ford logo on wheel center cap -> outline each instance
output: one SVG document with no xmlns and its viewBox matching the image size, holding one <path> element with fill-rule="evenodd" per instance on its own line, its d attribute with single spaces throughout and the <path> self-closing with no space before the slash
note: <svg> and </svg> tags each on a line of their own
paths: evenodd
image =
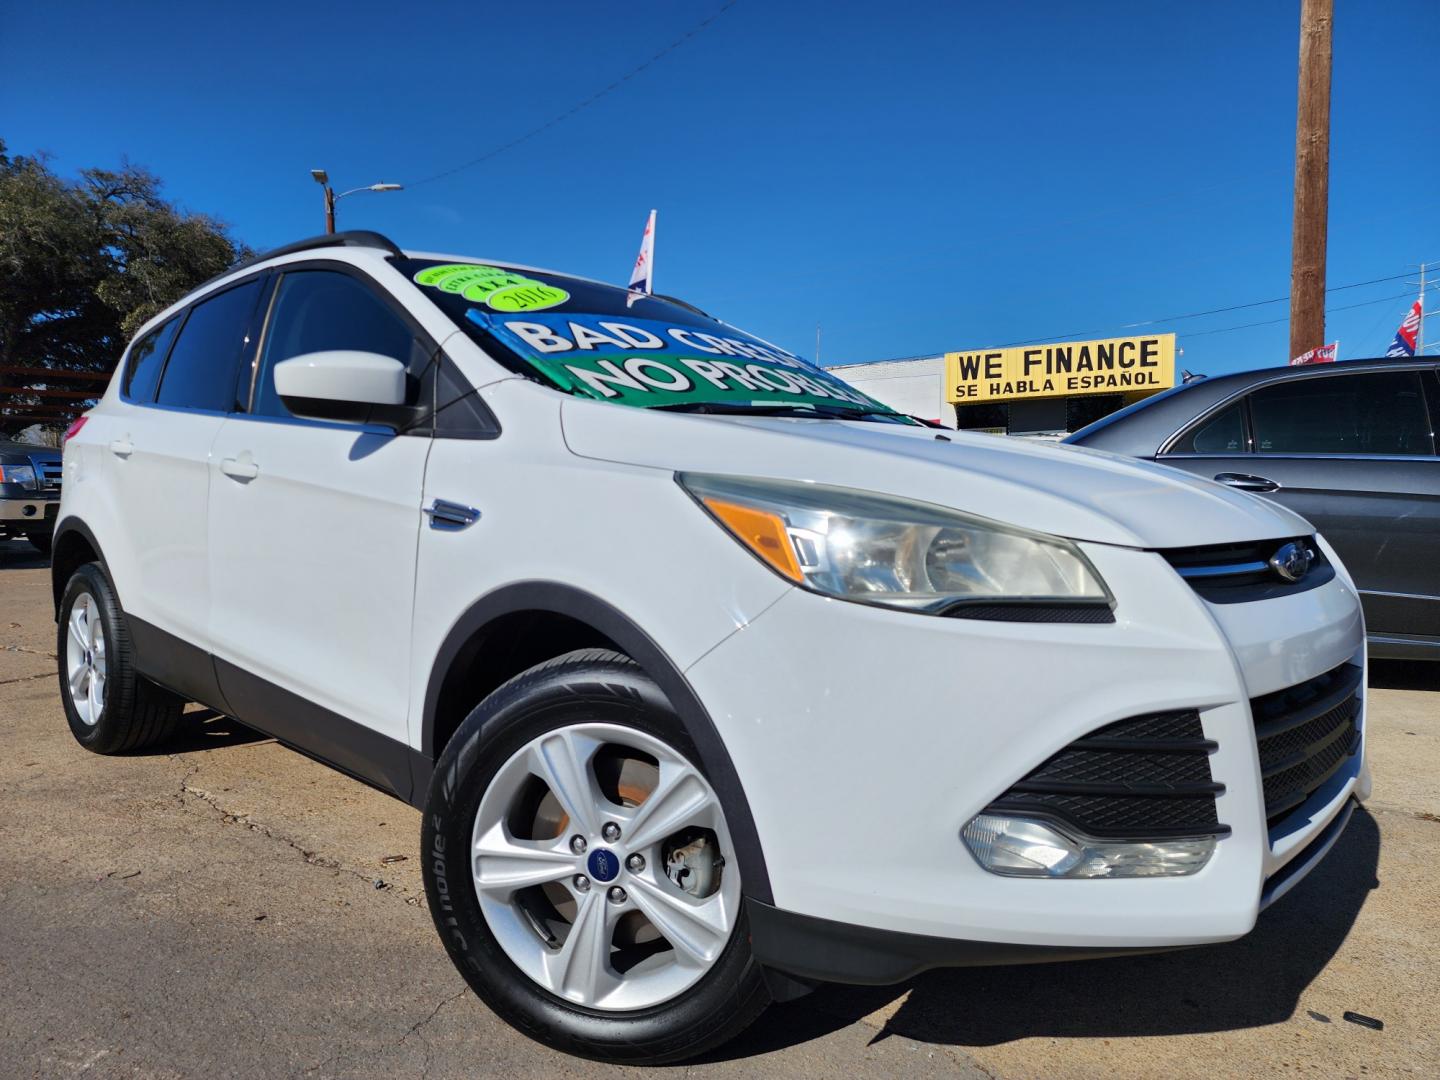
<svg viewBox="0 0 1440 1080">
<path fill-rule="evenodd" d="M 1297 582 L 1306 575 L 1314 557 L 1314 552 L 1298 542 L 1289 542 L 1278 549 L 1268 561 L 1270 568 L 1282 579 L 1288 582 Z"/>
<path fill-rule="evenodd" d="M 591 878 L 601 882 L 608 882 L 612 880 L 618 875 L 620 868 L 620 861 L 617 855 L 611 851 L 603 848 L 595 848 L 588 857 L 587 865 Z"/>
</svg>

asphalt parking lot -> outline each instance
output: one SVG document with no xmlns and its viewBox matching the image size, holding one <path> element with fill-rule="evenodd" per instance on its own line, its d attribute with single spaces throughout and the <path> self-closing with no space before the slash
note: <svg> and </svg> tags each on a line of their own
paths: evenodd
<svg viewBox="0 0 1440 1080">
<path fill-rule="evenodd" d="M 557 1055 L 509 1029 L 469 993 L 436 939 L 422 899 L 417 812 L 220 717 L 200 712 L 175 744 L 129 757 L 99 758 L 80 750 L 68 733 L 56 691 L 48 571 L 23 542 L 0 542 L 0 1055 L 5 1076 L 595 1076 L 619 1071 Z M 829 988 L 769 1012 L 741 1040 L 686 1070 L 701 1076 L 1184 1076 L 1302 1073 L 1329 1076 L 1440 1074 L 1440 664 L 1373 667 L 1369 732 L 1376 794 L 1320 869 L 1265 915 L 1252 935 L 1231 945 L 1151 957 L 1049 966 L 936 972 L 892 988 Z M 1383 1032 L 1344 1021 L 1347 1009 L 1383 1020 Z"/>
</svg>

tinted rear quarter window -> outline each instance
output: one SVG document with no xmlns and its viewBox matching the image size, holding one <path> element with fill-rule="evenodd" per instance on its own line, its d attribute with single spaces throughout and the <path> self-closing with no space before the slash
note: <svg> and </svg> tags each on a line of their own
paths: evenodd
<svg viewBox="0 0 1440 1080">
<path fill-rule="evenodd" d="M 1433 455 L 1435 446 L 1417 371 L 1395 371 L 1319 377 L 1284 382 L 1257 390 L 1249 397 L 1255 446 L 1258 453 L 1315 453 L 1373 455 Z"/>
<path fill-rule="evenodd" d="M 1182 453 L 1229 455 L 1248 452 L 1245 439 L 1242 407 L 1238 402 L 1200 424 L 1177 443 L 1171 452 Z"/>
<path fill-rule="evenodd" d="M 122 395 L 132 401 L 153 402 L 160 372 L 182 318 L 177 316 L 145 335 L 132 346 L 122 386 Z"/>
<path fill-rule="evenodd" d="M 234 403 L 237 366 L 248 340 L 247 336 L 255 304 L 261 289 L 260 278 L 253 279 L 204 300 L 193 306 L 180 331 L 162 375 L 157 400 L 159 404 L 219 412 L 229 411 Z"/>
</svg>

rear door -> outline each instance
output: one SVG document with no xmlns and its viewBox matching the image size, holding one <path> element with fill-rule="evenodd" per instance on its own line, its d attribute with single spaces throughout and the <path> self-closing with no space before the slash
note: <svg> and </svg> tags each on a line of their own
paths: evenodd
<svg viewBox="0 0 1440 1080">
<path fill-rule="evenodd" d="M 424 471 L 431 440 L 425 435 L 398 434 L 391 428 L 292 417 L 274 391 L 273 369 L 281 361 L 316 351 L 355 349 L 395 357 L 408 365 L 412 395 L 417 402 L 435 346 L 396 303 L 359 271 L 339 264 L 308 264 L 279 273 L 251 379 L 242 378 L 250 409 L 225 420 L 212 453 L 209 560 L 214 599 L 210 633 L 221 687 L 238 716 L 345 769 L 403 794 L 409 787 L 408 761 L 396 749 L 406 741 L 410 630 Z"/>
<path fill-rule="evenodd" d="M 168 674 L 157 667 L 173 649 L 163 642 L 146 641 L 152 627 L 203 649 L 209 620 L 210 578 L 207 539 L 208 458 L 211 446 L 234 402 L 235 373 L 249 347 L 262 280 L 256 277 L 206 296 L 134 346 L 122 387 L 122 397 L 136 407 L 119 410 L 107 419 L 109 429 L 102 449 L 116 500 L 129 572 L 117 585 L 128 614 L 146 624 L 136 628 L 137 643 L 148 668 L 158 676 Z M 182 670 L 169 679 L 170 686 L 204 700 L 208 699 Z"/>
<path fill-rule="evenodd" d="M 1261 387 L 1194 425 L 1160 461 L 1266 495 L 1309 519 L 1338 551 L 1360 588 L 1371 635 L 1440 637 L 1440 478 L 1440 468 L 1428 399 L 1438 390 L 1432 370 L 1397 370 L 1330 374 L 1283 380 Z"/>
</svg>

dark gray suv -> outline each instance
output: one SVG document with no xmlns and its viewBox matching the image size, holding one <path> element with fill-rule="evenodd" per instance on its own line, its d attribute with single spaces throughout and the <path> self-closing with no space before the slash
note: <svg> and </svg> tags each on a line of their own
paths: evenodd
<svg viewBox="0 0 1440 1080">
<path fill-rule="evenodd" d="M 1436 446 L 1440 423 L 1440 360 L 1359 360 L 1305 367 L 1273 368 L 1203 379 L 1167 391 L 1104 418 L 1068 437 L 1067 443 L 1150 459 L 1276 500 L 1309 519 L 1336 549 L 1361 590 L 1372 657 L 1440 660 L 1440 461 Z"/>
</svg>

